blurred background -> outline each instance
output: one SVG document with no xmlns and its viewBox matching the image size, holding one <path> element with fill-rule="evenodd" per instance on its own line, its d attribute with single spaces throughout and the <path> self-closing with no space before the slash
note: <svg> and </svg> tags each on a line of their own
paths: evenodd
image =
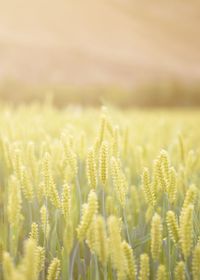
<svg viewBox="0 0 200 280">
<path fill-rule="evenodd" d="M 57 106 L 64 106 L 69 103 L 79 103 L 85 105 L 98 105 L 102 103 L 110 103 L 126 107 L 131 106 L 200 106 L 200 0 L 151 0 L 42 0 L 0 0 L 0 95 L 2 100 L 6 100 L 16 103 L 34 100 L 46 100 L 50 95 Z"/>
</svg>

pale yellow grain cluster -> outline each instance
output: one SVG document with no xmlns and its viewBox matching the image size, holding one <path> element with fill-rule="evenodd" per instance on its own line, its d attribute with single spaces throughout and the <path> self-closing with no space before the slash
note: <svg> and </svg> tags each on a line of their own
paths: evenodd
<svg viewBox="0 0 200 280">
<path fill-rule="evenodd" d="M 147 201 L 150 205 L 155 206 L 156 200 L 154 190 L 152 187 L 150 180 L 150 177 L 149 172 L 147 168 L 145 168 L 143 172 L 142 181 L 143 190 L 145 195 L 145 197 Z"/>
<path fill-rule="evenodd" d="M 186 278 L 186 270 L 185 263 L 182 261 L 181 261 L 176 264 L 174 276 L 175 280 L 185 280 Z"/>
<path fill-rule="evenodd" d="M 54 258 L 50 264 L 48 270 L 47 280 L 58 280 L 60 275 L 60 260 L 58 258 Z"/>
<path fill-rule="evenodd" d="M 87 172 L 88 182 L 90 186 L 92 189 L 96 189 L 97 183 L 97 168 L 96 163 L 95 152 L 93 148 L 90 148 L 88 152 L 87 159 Z"/>
<path fill-rule="evenodd" d="M 149 257 L 147 254 L 142 254 L 140 257 L 140 267 L 139 276 L 139 280 L 148 280 L 150 276 Z"/>
<path fill-rule="evenodd" d="M 192 275 L 194 280 L 198 280 L 200 277 L 199 273 L 200 271 L 200 246 L 198 245 L 197 245 L 194 250 L 193 252 L 192 261 Z"/>
<path fill-rule="evenodd" d="M 88 230 L 93 220 L 95 214 L 97 213 L 98 209 L 98 205 L 96 193 L 93 190 L 89 192 L 88 199 L 88 203 L 85 205 L 82 216 L 81 221 L 77 229 L 77 235 L 79 240 L 82 241 L 86 236 Z"/>
<path fill-rule="evenodd" d="M 120 231 L 121 233 L 119 220 L 114 216 L 110 216 L 108 221 L 109 241 L 109 246 L 111 259 L 113 266 L 117 272 L 118 278 L 119 279 L 125 279 L 127 267 L 126 268 L 126 263 L 125 250 L 124 252 L 122 241 Z"/>
<path fill-rule="evenodd" d="M 106 185 L 108 178 L 109 159 L 108 148 L 108 143 L 105 141 L 104 141 L 101 146 L 99 156 L 99 175 L 101 182 L 103 185 L 104 186 Z"/>
<path fill-rule="evenodd" d="M 179 239 L 179 229 L 177 220 L 174 212 L 172 211 L 168 211 L 167 214 L 167 218 L 166 216 L 167 221 L 167 225 L 170 237 L 176 245 L 178 243 Z"/>
<path fill-rule="evenodd" d="M 127 183 L 125 179 L 124 174 L 121 168 L 121 165 L 119 159 L 112 157 L 111 162 L 111 168 L 113 184 L 115 189 L 116 195 L 119 202 L 123 208 L 125 207 L 127 191 Z"/>
</svg>

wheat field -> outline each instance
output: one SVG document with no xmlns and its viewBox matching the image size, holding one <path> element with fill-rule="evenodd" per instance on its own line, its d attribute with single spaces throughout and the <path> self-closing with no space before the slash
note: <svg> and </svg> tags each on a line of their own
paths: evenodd
<svg viewBox="0 0 200 280">
<path fill-rule="evenodd" d="M 0 279 L 11 280 L 64 280 L 83 279 L 92 280 L 137 279 L 141 280 L 152 279 L 164 280 L 169 279 L 181 280 L 186 279 L 200 279 L 200 207 L 199 200 L 200 152 L 199 139 L 200 111 L 166 110 L 128 110 L 124 111 L 114 108 L 86 109 L 70 107 L 58 111 L 50 104 L 33 104 L 14 108 L 9 105 L 1 105 L 0 110 L 0 273 Z"/>
</svg>

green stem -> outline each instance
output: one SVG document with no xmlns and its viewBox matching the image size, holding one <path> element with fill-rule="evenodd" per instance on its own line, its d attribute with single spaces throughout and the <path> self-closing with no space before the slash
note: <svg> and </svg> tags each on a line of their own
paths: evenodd
<svg viewBox="0 0 200 280">
<path fill-rule="evenodd" d="M 102 202 L 103 216 L 105 220 L 106 218 L 105 205 L 105 192 L 106 191 L 102 190 Z"/>
<path fill-rule="evenodd" d="M 78 241 L 73 251 L 72 258 L 70 265 L 70 270 L 69 268 L 70 272 L 70 280 L 73 280 L 73 273 L 74 267 L 75 259 L 78 249 L 79 246 Z"/>
<path fill-rule="evenodd" d="M 125 213 L 125 207 L 123 210 L 123 216 L 125 225 L 126 231 L 128 242 L 131 246 L 131 241 L 128 228 L 128 225 Z"/>
<path fill-rule="evenodd" d="M 107 280 L 108 276 L 107 278 L 107 265 L 105 265 L 104 270 L 104 280 Z"/>
<path fill-rule="evenodd" d="M 98 256 L 94 255 L 95 263 L 95 280 L 99 280 L 99 271 L 97 257 Z"/>
</svg>

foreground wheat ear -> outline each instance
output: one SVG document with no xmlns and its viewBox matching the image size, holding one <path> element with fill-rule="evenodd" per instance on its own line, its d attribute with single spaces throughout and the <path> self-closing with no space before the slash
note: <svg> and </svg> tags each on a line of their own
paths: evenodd
<svg viewBox="0 0 200 280">
<path fill-rule="evenodd" d="M 43 105 L 33 104 L 15 108 L 1 103 L 0 108 L 0 274 L 0 280 L 149 280 L 153 279 L 164 280 L 198 280 L 200 268 L 200 222 L 199 185 L 200 156 L 199 141 L 200 137 L 199 126 L 200 112 L 175 110 L 170 113 L 166 110 L 154 111 L 123 110 L 102 107 L 102 110 L 89 108 L 80 110 L 69 108 L 58 110 L 48 104 Z"/>
</svg>

